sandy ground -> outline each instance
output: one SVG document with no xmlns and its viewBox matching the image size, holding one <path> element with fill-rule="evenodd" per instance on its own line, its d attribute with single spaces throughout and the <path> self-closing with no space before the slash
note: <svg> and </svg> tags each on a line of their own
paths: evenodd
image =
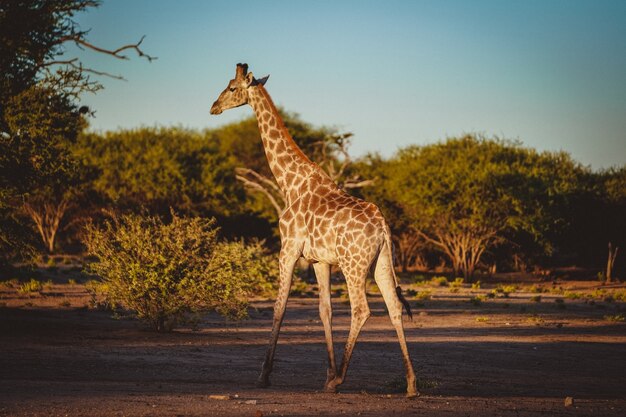
<svg viewBox="0 0 626 417">
<path fill-rule="evenodd" d="M 358 341 L 346 382 L 337 394 L 323 393 L 326 359 L 322 325 L 318 316 L 316 298 L 291 297 L 269 389 L 254 387 L 271 327 L 272 302 L 254 301 L 248 321 L 228 322 L 216 315 L 208 314 L 198 330 L 184 329 L 168 334 L 154 334 L 132 319 L 112 319 L 110 312 L 85 308 L 88 298 L 82 285 L 53 285 L 41 294 L 26 296 L 6 288 L 0 290 L 0 416 L 272 416 L 345 415 L 378 416 L 408 415 L 447 416 L 626 415 L 626 323 L 619 318 L 626 310 L 623 302 L 571 300 L 558 295 L 542 294 L 541 302 L 531 301 L 532 293 L 515 292 L 507 298 L 485 299 L 474 304 L 467 300 L 489 290 L 473 291 L 467 287 L 455 294 L 447 288 L 430 288 L 432 299 L 423 301 L 413 298 L 415 320 L 406 323 L 410 352 L 419 378 L 421 397 L 408 400 L 403 395 L 404 372 L 397 340 L 379 296 L 373 294 L 369 297 L 373 315 L 365 326 Z M 349 327 L 349 306 L 337 296 L 333 299 L 336 350 L 340 356 Z M 573 397 L 573 405 L 565 407 L 565 397 Z"/>
</svg>

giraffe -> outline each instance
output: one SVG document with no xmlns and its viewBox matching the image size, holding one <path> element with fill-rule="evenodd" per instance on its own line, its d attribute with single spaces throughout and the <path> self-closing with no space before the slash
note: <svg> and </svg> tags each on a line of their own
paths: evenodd
<svg viewBox="0 0 626 417">
<path fill-rule="evenodd" d="M 311 161 L 296 144 L 285 127 L 283 121 L 264 86 L 269 76 L 256 80 L 246 64 L 237 64 L 236 74 L 211 107 L 210 114 L 217 115 L 228 109 L 249 104 L 255 113 L 269 166 L 287 202 L 279 221 L 281 244 L 279 259 L 279 289 L 275 304 L 270 340 L 257 384 L 260 388 L 268 386 L 280 329 L 283 320 L 295 265 L 300 256 L 312 263 L 319 288 L 319 313 L 324 329 L 328 355 L 327 377 L 324 388 L 329 392 L 336 392 L 338 386 L 344 382 L 353 349 L 361 329 L 371 314 L 366 297 L 366 278 L 371 266 L 375 263 L 374 276 L 387 307 L 391 321 L 398 336 L 406 372 L 408 398 L 418 395 L 415 375 L 409 355 L 402 322 L 402 305 L 411 313 L 408 303 L 403 297 L 393 268 L 390 229 L 377 206 L 349 195 L 338 187 L 319 166 Z M 351 308 L 351 324 L 340 367 L 336 368 L 332 332 L 332 311 L 330 291 L 331 264 L 339 266 L 345 276 Z"/>
</svg>

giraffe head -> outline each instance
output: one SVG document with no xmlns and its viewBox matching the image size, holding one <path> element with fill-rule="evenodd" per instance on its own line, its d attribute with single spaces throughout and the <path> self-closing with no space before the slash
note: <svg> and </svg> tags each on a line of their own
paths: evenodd
<svg viewBox="0 0 626 417">
<path fill-rule="evenodd" d="M 247 72 L 248 68 L 248 64 L 237 64 L 235 78 L 229 81 L 228 85 L 219 96 L 217 100 L 213 104 L 209 113 L 216 115 L 221 113 L 225 110 L 243 105 L 248 103 L 249 95 L 249 89 L 266 83 L 269 75 L 259 80 L 255 79 L 252 73 Z"/>
</svg>

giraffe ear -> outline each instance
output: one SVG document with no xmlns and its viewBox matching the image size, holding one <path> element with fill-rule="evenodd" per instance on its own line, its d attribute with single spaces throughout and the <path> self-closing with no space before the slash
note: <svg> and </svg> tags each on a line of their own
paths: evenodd
<svg viewBox="0 0 626 417">
<path fill-rule="evenodd" d="M 266 76 L 260 79 L 255 79 L 251 74 L 247 74 L 251 76 L 250 78 L 247 78 L 247 81 L 249 86 L 264 85 L 269 77 L 269 75 Z"/>
<path fill-rule="evenodd" d="M 252 72 L 250 72 L 245 75 L 246 86 L 250 86 L 254 85 L 255 81 L 254 77 Z"/>
</svg>

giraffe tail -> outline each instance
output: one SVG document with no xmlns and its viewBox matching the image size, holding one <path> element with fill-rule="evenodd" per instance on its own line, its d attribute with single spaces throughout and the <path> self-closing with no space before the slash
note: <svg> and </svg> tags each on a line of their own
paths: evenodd
<svg viewBox="0 0 626 417">
<path fill-rule="evenodd" d="M 401 286 L 400 286 L 393 266 L 394 254 L 393 256 L 394 248 L 393 243 L 391 237 L 391 233 L 388 225 L 385 223 L 384 229 L 385 243 L 389 250 L 389 257 L 390 269 L 394 279 L 396 292 L 397 297 L 404 307 L 410 320 L 414 319 L 413 318 L 411 308 L 409 303 L 403 295 Z"/>
</svg>

